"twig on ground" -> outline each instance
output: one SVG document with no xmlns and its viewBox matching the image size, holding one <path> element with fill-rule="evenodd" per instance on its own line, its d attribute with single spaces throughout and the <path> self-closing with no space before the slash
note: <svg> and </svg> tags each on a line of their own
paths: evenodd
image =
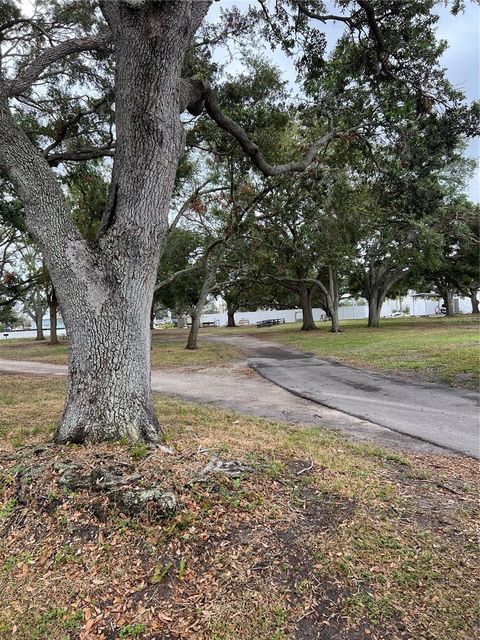
<svg viewBox="0 0 480 640">
<path fill-rule="evenodd" d="M 312 614 L 315 613 L 315 609 L 311 609 L 304 613 L 301 617 L 297 619 L 297 624 L 302 620 Z"/>
<path fill-rule="evenodd" d="M 312 469 L 313 467 L 313 460 L 311 456 L 309 456 L 310 461 L 310 465 L 302 469 L 297 472 L 297 475 L 300 475 Z"/>
</svg>

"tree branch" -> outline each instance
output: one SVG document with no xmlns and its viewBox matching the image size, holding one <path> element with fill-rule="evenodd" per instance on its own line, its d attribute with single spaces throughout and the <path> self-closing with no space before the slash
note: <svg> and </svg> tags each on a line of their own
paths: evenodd
<svg viewBox="0 0 480 640">
<path fill-rule="evenodd" d="M 51 167 L 55 167 L 64 162 L 69 161 L 77 162 L 90 160 L 105 157 L 114 157 L 114 149 L 109 145 L 108 147 L 90 148 L 67 151 L 57 153 L 46 156 L 46 160 Z"/>
<path fill-rule="evenodd" d="M 227 187 L 213 187 L 204 191 L 203 189 L 216 178 L 213 176 L 206 179 L 202 184 L 197 187 L 182 205 L 176 214 L 172 222 L 169 226 L 167 234 L 168 233 L 175 229 L 178 223 L 187 210 L 188 210 L 197 197 L 211 193 L 220 191 L 224 191 Z"/>
<path fill-rule="evenodd" d="M 193 271 L 197 269 L 199 265 L 195 265 L 188 267 L 178 271 L 173 274 L 159 283 L 155 286 L 154 291 L 157 291 L 163 287 L 166 286 L 182 275 Z"/>
<path fill-rule="evenodd" d="M 391 66 L 388 61 L 389 52 L 387 48 L 383 34 L 376 15 L 374 6 L 371 0 L 355 0 L 360 7 L 360 10 L 349 16 L 333 15 L 323 15 L 315 12 L 308 8 L 303 0 L 293 0 L 299 11 L 308 17 L 322 22 L 333 21 L 340 21 L 345 23 L 352 29 L 361 30 L 361 23 L 357 22 L 356 17 L 363 11 L 369 30 L 371 39 L 374 45 L 376 55 L 384 75 L 400 84 L 405 85 L 410 84 L 391 69 Z M 421 90 L 420 86 L 415 88 Z"/>
<path fill-rule="evenodd" d="M 5 82 L 6 94 L 9 98 L 20 94 L 27 90 L 40 78 L 42 73 L 51 65 L 60 60 L 70 55 L 87 51 L 103 51 L 107 50 L 112 38 L 111 32 L 106 30 L 94 36 L 82 38 L 77 38 L 66 41 L 47 49 L 34 60 L 16 79 Z"/>
<path fill-rule="evenodd" d="M 51 151 L 60 145 L 65 139 L 69 128 L 79 123 L 83 117 L 94 114 L 107 101 L 107 97 L 103 96 L 100 100 L 94 102 L 92 107 L 89 109 L 81 110 L 70 119 L 60 123 L 60 125 L 57 130 L 53 142 L 44 150 L 44 154 L 47 158 Z"/>
<path fill-rule="evenodd" d="M 324 23 L 328 21 L 338 21 L 343 22 L 352 27 L 353 25 L 353 16 L 347 16 L 327 14 L 319 14 L 309 9 L 305 4 L 304 0 L 293 0 L 295 4 L 303 14 L 312 19 L 318 20 Z"/>
<path fill-rule="evenodd" d="M 313 162 L 319 151 L 327 146 L 334 138 L 339 137 L 339 133 L 334 130 L 331 116 L 328 116 L 328 131 L 319 139 L 310 145 L 302 159 L 278 165 L 272 165 L 266 161 L 258 146 L 249 137 L 245 130 L 239 125 L 223 113 L 217 102 L 214 94 L 211 88 L 205 85 L 204 90 L 203 100 L 206 112 L 214 120 L 218 126 L 235 138 L 240 146 L 256 167 L 266 176 L 279 176 L 291 172 L 302 172 Z"/>
</svg>

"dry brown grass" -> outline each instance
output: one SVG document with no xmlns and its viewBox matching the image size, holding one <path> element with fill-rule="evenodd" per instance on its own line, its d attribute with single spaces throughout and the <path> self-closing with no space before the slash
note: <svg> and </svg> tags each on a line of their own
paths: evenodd
<svg viewBox="0 0 480 640">
<path fill-rule="evenodd" d="M 475 564 L 476 463 L 468 458 L 394 454 L 369 446 L 358 445 L 320 429 L 281 424 L 160 397 L 156 406 L 175 452 L 172 456 L 137 445 L 114 444 L 97 447 L 48 447 L 35 450 L 28 445 L 47 441 L 61 410 L 64 381 L 3 375 L 0 379 L 0 416 L 2 428 L 0 587 L 3 597 L 0 639 L 38 640 L 142 638 L 217 640 L 306 640 L 313 638 L 353 640 L 359 638 L 464 640 L 475 637 L 475 594 L 477 590 Z M 181 506 L 176 516 L 154 523 L 143 517 L 128 517 L 108 505 L 104 495 L 93 491 L 66 492 L 59 487 L 55 461 L 70 459 L 92 466 L 123 463 L 142 475 L 144 486 L 159 485 L 178 492 Z M 237 480 L 214 477 L 205 482 L 195 482 L 200 470 L 213 455 L 248 462 L 255 471 Z"/>
</svg>

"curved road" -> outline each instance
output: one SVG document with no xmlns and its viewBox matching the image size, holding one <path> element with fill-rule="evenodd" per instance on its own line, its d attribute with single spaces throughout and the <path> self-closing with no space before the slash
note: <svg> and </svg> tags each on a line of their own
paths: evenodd
<svg viewBox="0 0 480 640">
<path fill-rule="evenodd" d="M 430 383 L 414 383 L 403 379 L 318 358 L 306 353 L 301 353 L 277 344 L 249 337 L 234 336 L 227 338 L 218 338 L 246 351 L 250 366 L 261 375 L 284 389 L 304 398 L 403 434 L 409 435 L 433 444 L 472 456 L 480 459 L 479 408 L 479 396 L 473 392 Z"/>
</svg>

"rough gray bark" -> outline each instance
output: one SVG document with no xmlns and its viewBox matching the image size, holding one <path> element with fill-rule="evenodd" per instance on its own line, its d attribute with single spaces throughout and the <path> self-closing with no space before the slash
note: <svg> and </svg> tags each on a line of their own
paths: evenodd
<svg viewBox="0 0 480 640">
<path fill-rule="evenodd" d="M 299 294 L 299 303 L 302 310 L 302 324 L 301 331 L 308 331 L 317 330 L 317 327 L 314 321 L 313 317 L 312 300 L 315 287 L 309 287 L 307 288 L 302 288 Z"/>
<path fill-rule="evenodd" d="M 57 442 L 93 442 L 116 439 L 156 441 L 161 433 L 150 396 L 150 341 L 149 320 L 157 267 L 167 227 L 168 210 L 177 166 L 184 147 L 184 134 L 179 115 L 180 76 L 184 55 L 194 34 L 210 5 L 210 1 L 158 3 L 121 3 L 108 0 L 100 4 L 110 28 L 115 53 L 116 129 L 117 140 L 110 197 L 103 221 L 102 231 L 94 250 L 81 235 L 70 214 L 60 184 L 45 158 L 15 123 L 4 100 L 0 102 L 0 166 L 14 184 L 24 206 L 27 225 L 40 247 L 57 294 L 70 341 L 70 359 L 67 398 L 63 416 L 55 436 Z"/>
<path fill-rule="evenodd" d="M 66 406 L 61 423 L 56 435 L 56 440 L 73 442 L 96 441 L 123 438 L 130 440 L 155 441 L 160 430 L 151 401 L 150 378 L 150 340 L 149 317 L 150 301 L 145 290 L 137 292 L 127 290 L 130 300 L 128 305 L 121 305 L 116 294 L 112 294 L 96 315 L 89 310 L 76 316 L 69 324 L 74 326 L 74 330 L 68 330 L 71 343 L 70 352 L 69 381 Z"/>
</svg>

